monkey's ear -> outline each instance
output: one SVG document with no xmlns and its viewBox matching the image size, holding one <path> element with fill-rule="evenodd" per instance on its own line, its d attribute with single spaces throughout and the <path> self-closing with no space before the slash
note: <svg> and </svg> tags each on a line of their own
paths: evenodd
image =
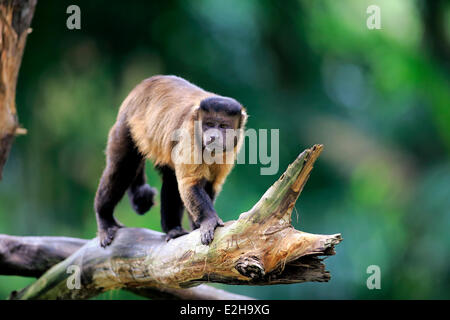
<svg viewBox="0 0 450 320">
<path fill-rule="evenodd" d="M 197 105 L 193 107 L 193 117 L 194 129 L 193 127 L 194 133 L 194 141 L 195 145 L 199 148 L 201 148 L 197 150 L 202 150 L 203 142 L 203 137 L 201 121 L 200 114 L 200 107 L 201 106 Z"/>
<path fill-rule="evenodd" d="M 246 110 L 243 108 L 242 107 L 241 114 L 241 115 L 239 123 L 239 128 L 243 128 L 245 125 L 247 121 L 248 117 Z"/>
<path fill-rule="evenodd" d="M 195 120 L 199 120 L 200 109 L 200 105 L 195 105 L 195 107 L 194 105 L 192 109 L 193 111 L 193 119 Z"/>
</svg>

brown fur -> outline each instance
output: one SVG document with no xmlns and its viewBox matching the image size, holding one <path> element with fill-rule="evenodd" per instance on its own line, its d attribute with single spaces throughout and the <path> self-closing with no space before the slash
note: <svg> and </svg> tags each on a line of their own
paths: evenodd
<svg viewBox="0 0 450 320">
<path fill-rule="evenodd" d="M 155 76 L 145 80 L 135 87 L 121 105 L 119 113 L 119 119 L 124 113 L 133 138 L 140 152 L 147 158 L 152 160 L 155 165 L 166 165 L 175 170 L 178 181 L 181 182 L 180 193 L 183 198 L 183 187 L 193 185 L 204 179 L 213 182 L 213 188 L 215 192 L 219 192 L 227 176 L 233 167 L 233 164 L 183 164 L 175 165 L 170 157 L 174 143 L 171 139 L 174 130 L 184 128 L 189 132 L 193 132 L 193 121 L 198 120 L 198 110 L 195 109 L 204 98 L 218 95 L 206 91 L 181 78 L 174 76 Z M 234 150 L 235 157 L 242 143 L 242 138 Z M 243 129 L 246 121 L 246 116 L 241 125 Z M 190 199 L 183 199 L 186 203 Z M 194 138 L 190 142 L 194 144 Z M 189 148 L 195 148 L 192 144 Z"/>
<path fill-rule="evenodd" d="M 233 167 L 233 163 L 213 164 L 185 164 L 174 163 L 172 159 L 172 150 L 176 144 L 173 140 L 173 132 L 178 129 L 183 129 L 192 134 L 189 141 L 180 140 L 181 149 L 193 151 L 196 141 L 193 137 L 195 120 L 201 120 L 202 112 L 199 108 L 201 101 L 207 98 L 220 96 L 202 89 L 181 78 L 174 76 L 155 76 L 143 81 L 133 89 L 121 105 L 116 123 L 110 131 L 107 152 L 107 166 L 102 177 L 96 199 L 96 207 L 99 223 L 99 235 L 108 238 L 101 244 L 108 245 L 114 236 L 115 230 L 111 232 L 106 231 L 112 224 L 114 228 L 121 227 L 112 217 L 112 211 L 105 214 L 99 213 L 107 202 L 114 206 L 114 201 L 110 201 L 111 180 L 121 173 L 110 172 L 109 167 L 114 167 L 116 159 L 121 157 L 114 154 L 114 149 L 128 150 L 132 153 L 132 148 L 128 147 L 130 138 L 140 156 L 134 156 L 133 163 L 139 163 L 146 158 L 152 160 L 156 166 L 172 169 L 175 173 L 179 194 L 195 226 L 205 229 L 203 231 L 210 234 L 208 239 L 201 241 L 206 244 L 212 240 L 214 228 L 222 223 L 212 207 L 215 195 L 219 193 L 226 178 Z M 235 159 L 243 141 L 242 134 L 238 137 L 237 143 L 232 151 L 231 159 Z M 142 177 L 142 165 L 139 165 L 137 176 L 136 191 L 146 179 Z M 247 118 L 244 108 L 239 117 L 240 128 L 244 128 Z M 212 186 L 212 194 L 207 197 L 205 192 L 206 182 Z M 193 154 L 188 152 L 186 156 L 193 160 Z M 139 199 L 132 191 L 129 196 Z M 119 177 L 124 181 L 128 184 L 127 177 Z M 227 116 L 216 113 L 218 118 Z M 227 156 L 224 152 L 223 157 Z M 106 216 L 105 220 L 102 215 Z"/>
</svg>

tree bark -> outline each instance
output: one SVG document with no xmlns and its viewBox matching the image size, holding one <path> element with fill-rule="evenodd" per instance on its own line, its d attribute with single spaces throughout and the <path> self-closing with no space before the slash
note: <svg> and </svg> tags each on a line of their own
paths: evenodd
<svg viewBox="0 0 450 320">
<path fill-rule="evenodd" d="M 0 275 L 13 275 L 22 276 L 39 277 L 52 267 L 65 259 L 75 252 L 90 240 L 65 237 L 20 237 L 0 234 Z M 184 289 L 168 288 L 131 288 L 130 291 L 138 295 L 156 300 L 164 299 L 169 300 L 250 300 L 251 298 L 243 295 L 235 294 L 219 289 L 205 285 L 201 285 L 196 287 Z M 10 296 L 15 297 L 19 292 L 15 291 Z"/>
<path fill-rule="evenodd" d="M 26 42 L 27 36 L 31 31 L 30 26 L 37 0 L 0 0 L 0 105 L 0 181 L 2 177 L 3 168 L 7 160 L 15 135 L 26 133 L 25 129 L 19 127 L 15 101 L 17 78 Z"/>
<path fill-rule="evenodd" d="M 248 212 L 242 213 L 237 221 L 230 221 L 216 230 L 214 240 L 209 246 L 201 245 L 199 231 L 195 230 L 184 236 L 165 243 L 164 234 L 147 229 L 123 228 L 119 230 L 113 243 L 105 249 L 100 247 L 97 239 L 90 240 L 66 259 L 54 266 L 40 277 L 37 281 L 11 298 L 17 299 L 85 299 L 112 289 L 123 288 L 133 290 L 161 291 L 193 287 L 205 282 L 246 285 L 260 285 L 285 284 L 312 281 L 328 281 L 330 277 L 319 256 L 334 254 L 334 246 L 342 240 L 340 234 L 328 235 L 316 235 L 295 230 L 291 224 L 291 214 L 297 199 L 310 174 L 314 163 L 323 148 L 320 144 L 300 154 L 279 179 Z M 73 265 L 79 272 L 81 287 L 77 289 L 70 289 L 71 274 L 66 273 Z M 67 253 L 59 246 L 48 249 L 61 259 Z M 9 261 L 9 270 L 14 269 L 11 265 L 11 254 L 5 252 L 3 260 Z M 35 260 L 40 271 L 49 265 L 39 260 Z M 24 269 L 31 273 L 32 266 Z M 20 258 L 13 260 L 21 263 Z"/>
</svg>

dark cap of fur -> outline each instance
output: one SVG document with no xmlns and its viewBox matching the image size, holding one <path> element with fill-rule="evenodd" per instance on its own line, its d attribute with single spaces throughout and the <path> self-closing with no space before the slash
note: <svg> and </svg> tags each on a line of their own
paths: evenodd
<svg viewBox="0 0 450 320">
<path fill-rule="evenodd" d="M 223 112 L 230 116 L 239 115 L 242 111 L 242 105 L 235 100 L 231 98 L 225 97 L 210 97 L 201 101 L 200 107 L 203 111 L 210 112 Z"/>
</svg>

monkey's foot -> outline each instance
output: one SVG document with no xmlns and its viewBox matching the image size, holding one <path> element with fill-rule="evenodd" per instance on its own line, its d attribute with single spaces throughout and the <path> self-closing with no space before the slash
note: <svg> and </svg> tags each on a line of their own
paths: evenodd
<svg viewBox="0 0 450 320">
<path fill-rule="evenodd" d="M 141 215 L 145 214 L 154 204 L 154 197 L 157 193 L 156 189 L 151 187 L 147 184 L 145 184 L 131 191 L 130 192 L 130 201 L 133 208 L 135 212 Z"/>
<path fill-rule="evenodd" d="M 213 241 L 215 228 L 219 226 L 224 226 L 224 224 L 222 220 L 217 216 L 215 216 L 207 219 L 201 222 L 200 231 L 201 237 L 201 241 L 203 245 L 208 245 Z"/>
<path fill-rule="evenodd" d="M 166 237 L 165 235 L 165 240 L 168 241 L 189 233 L 190 232 L 188 232 L 180 226 L 178 226 L 174 228 L 167 232 Z"/>
<path fill-rule="evenodd" d="M 101 247 L 105 248 L 106 247 L 111 244 L 116 234 L 117 230 L 125 226 L 116 220 L 112 223 L 107 223 L 103 225 L 105 226 L 99 227 L 98 234 L 98 236 Z"/>
</svg>

